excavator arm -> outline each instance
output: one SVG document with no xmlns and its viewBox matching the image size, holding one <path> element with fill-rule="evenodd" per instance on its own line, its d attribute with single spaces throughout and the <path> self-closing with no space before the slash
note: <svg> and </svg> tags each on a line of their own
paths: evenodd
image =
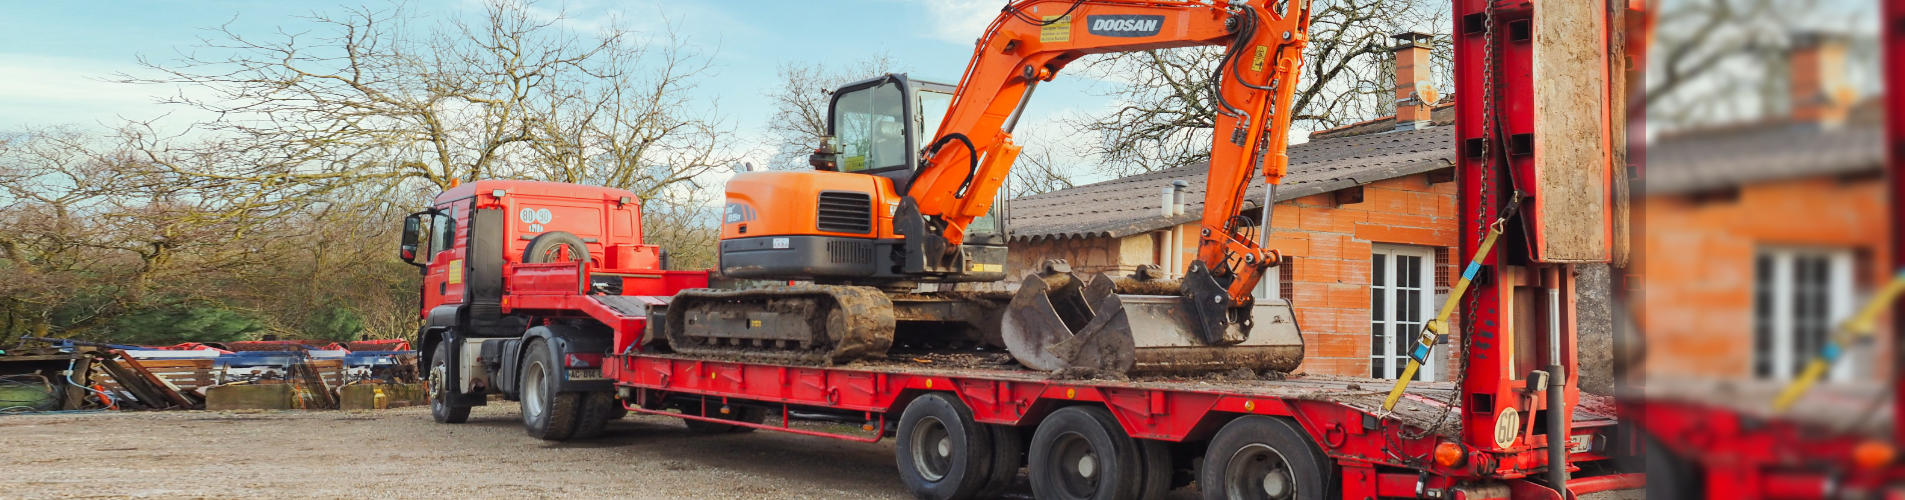
<svg viewBox="0 0 1905 500">
<path fill-rule="evenodd" d="M 1290 104 L 1307 38 L 1308 0 L 1229 1 L 1023 0 L 1008 4 L 982 35 L 935 139 L 928 144 L 919 173 L 905 189 L 901 211 L 915 211 L 919 222 L 905 238 L 938 240 L 916 246 L 928 258 L 948 258 L 964 239 L 967 224 L 988 212 L 1020 149 L 1010 135 L 1033 90 L 1068 64 L 1088 54 L 1214 45 L 1227 46 L 1219 69 L 1213 77 L 1217 108 L 1196 260 L 1185 270 L 1184 295 L 1197 312 L 1208 342 L 1225 345 L 1242 339 L 1221 336 L 1224 311 L 1246 310 L 1263 271 L 1281 258 L 1247 236 L 1239 215 L 1252 174 L 1259 171 L 1270 186 L 1280 183 L 1286 171 Z M 904 234 L 909 230 L 904 223 L 895 225 Z"/>
</svg>

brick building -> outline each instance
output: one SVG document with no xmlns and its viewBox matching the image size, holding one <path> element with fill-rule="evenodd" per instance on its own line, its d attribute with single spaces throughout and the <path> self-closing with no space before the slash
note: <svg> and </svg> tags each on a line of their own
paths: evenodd
<svg viewBox="0 0 1905 500">
<path fill-rule="evenodd" d="M 1421 35 L 1406 34 L 1397 50 L 1399 114 L 1313 134 L 1309 142 L 1289 147 L 1290 173 L 1276 194 L 1271 217 L 1271 247 L 1280 250 L 1287 260 L 1264 280 L 1266 289 L 1293 302 L 1307 347 L 1302 373 L 1393 378 L 1406 359 L 1404 346 L 1446 297 L 1457 244 L 1456 189 L 1453 172 L 1452 101 L 1432 105 L 1435 95 L 1414 71 L 1428 71 L 1428 49 Z M 1048 258 L 1066 258 L 1075 270 L 1123 274 L 1150 263 L 1176 274 L 1194 257 L 1206 168 L 1201 163 L 1016 199 L 1011 202 L 1012 275 L 1023 275 Z M 1260 222 L 1264 186 L 1251 186 L 1245 218 Z M 1166 214 L 1166 195 L 1179 180 L 1183 185 L 1184 211 Z M 1447 357 L 1440 356 L 1422 373 L 1430 380 L 1446 379 Z"/>
<path fill-rule="evenodd" d="M 1790 115 L 1783 118 L 1663 134 L 1647 151 L 1643 221 L 1647 236 L 1642 254 L 1646 305 L 1639 322 L 1645 339 L 1645 377 L 1669 377 L 1789 379 L 1818 348 L 1838 321 L 1850 315 L 1869 291 L 1889 277 L 1886 239 L 1894 227 L 1887 218 L 1881 116 L 1876 100 L 1856 101 L 1844 76 L 1845 40 L 1813 33 L 1799 37 L 1791 55 Z M 1834 380 L 1872 380 L 1886 375 L 1893 363 L 1877 357 L 1891 348 L 1881 345 L 1852 347 L 1848 361 L 1831 375 Z"/>
</svg>

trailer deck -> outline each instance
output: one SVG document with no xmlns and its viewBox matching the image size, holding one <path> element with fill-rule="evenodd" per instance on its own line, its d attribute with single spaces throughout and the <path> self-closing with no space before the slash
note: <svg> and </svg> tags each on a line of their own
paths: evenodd
<svg viewBox="0 0 1905 500">
<path fill-rule="evenodd" d="M 1056 409 L 1075 404 L 1097 404 L 1110 411 L 1131 437 L 1177 443 L 1207 440 L 1225 422 L 1243 415 L 1285 416 L 1298 422 L 1343 469 L 1345 484 L 1365 484 L 1383 496 L 1413 494 L 1421 470 L 1435 474 L 1429 487 L 1442 487 L 1472 478 L 1519 479 L 1546 469 L 1545 439 L 1533 439 L 1534 446 L 1498 455 L 1469 449 L 1470 458 L 1455 468 L 1438 465 L 1430 458 L 1437 444 L 1459 440 L 1455 407 L 1445 404 L 1456 389 L 1449 383 L 1416 384 L 1394 413 L 1381 412 L 1385 380 L 1302 376 L 1250 380 L 1222 375 L 1115 380 L 1062 378 L 1043 373 L 998 367 L 942 366 L 932 357 L 896 357 L 841 366 L 800 366 L 658 354 L 611 355 L 603 375 L 613 378 L 633 410 L 664 394 L 694 395 L 728 404 L 778 405 L 781 413 L 809 407 L 862 412 L 869 436 L 831 436 L 871 441 L 891 432 L 888 423 L 911 399 L 932 391 L 953 394 L 970 409 L 976 422 L 1029 427 Z M 1609 399 L 1584 395 L 1570 439 L 1572 469 L 1581 470 L 1581 464 L 1606 460 L 1614 429 L 1613 405 Z M 1637 477 L 1584 475 L 1570 484 L 1584 491 L 1634 486 Z M 1406 467 L 1415 471 L 1399 473 L 1377 467 Z"/>
</svg>

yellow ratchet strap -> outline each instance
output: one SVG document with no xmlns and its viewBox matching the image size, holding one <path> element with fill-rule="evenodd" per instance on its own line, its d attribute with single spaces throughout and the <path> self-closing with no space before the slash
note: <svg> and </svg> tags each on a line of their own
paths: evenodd
<svg viewBox="0 0 1905 500">
<path fill-rule="evenodd" d="M 1409 355 L 1409 359 L 1403 372 L 1386 398 L 1382 407 L 1384 411 L 1392 411 L 1410 382 L 1431 353 L 1438 338 L 1445 331 L 1446 323 L 1482 266 L 1482 262 L 1489 253 L 1502 232 L 1506 221 L 1505 217 L 1496 220 L 1489 226 L 1489 230 L 1464 270 L 1458 282 L 1454 285 L 1449 297 L 1442 306 L 1433 320 L 1426 323 L 1418 336 L 1417 343 Z"/>
<path fill-rule="evenodd" d="M 1774 410 L 1782 412 L 1789 408 L 1810 388 L 1816 384 L 1843 355 L 1844 346 L 1874 333 L 1878 316 L 1905 291 L 1905 269 L 1901 269 L 1888 283 L 1853 316 L 1840 323 L 1831 336 L 1798 376 L 1785 387 L 1774 402 Z"/>
</svg>

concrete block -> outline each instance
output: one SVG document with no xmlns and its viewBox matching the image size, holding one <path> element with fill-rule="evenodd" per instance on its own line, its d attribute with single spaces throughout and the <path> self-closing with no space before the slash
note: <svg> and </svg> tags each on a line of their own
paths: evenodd
<svg viewBox="0 0 1905 500">
<path fill-rule="evenodd" d="M 206 400 L 205 409 L 212 410 L 266 409 L 275 410 L 294 409 L 294 394 L 292 386 L 287 384 L 264 384 L 250 385 L 224 385 L 205 388 Z"/>
</svg>

